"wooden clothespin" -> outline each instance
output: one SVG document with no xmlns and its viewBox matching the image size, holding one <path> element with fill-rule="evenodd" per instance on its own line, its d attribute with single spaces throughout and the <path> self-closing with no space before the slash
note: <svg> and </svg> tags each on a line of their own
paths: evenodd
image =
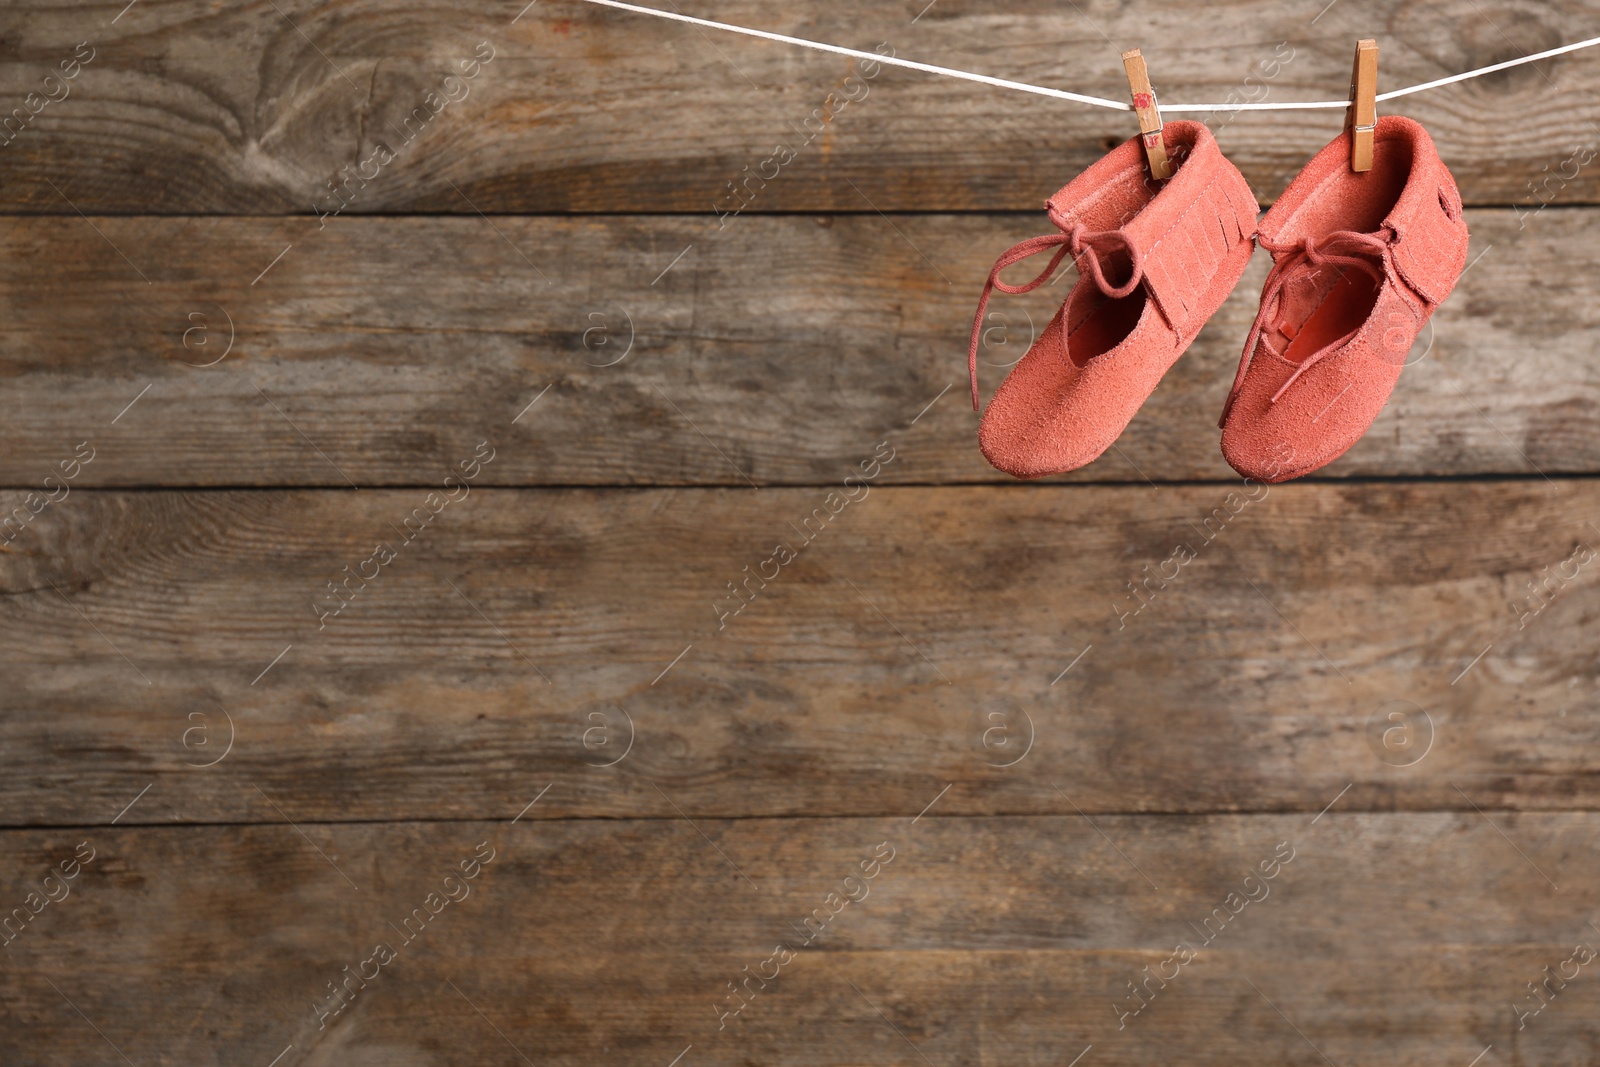
<svg viewBox="0 0 1600 1067">
<path fill-rule="evenodd" d="M 1166 152 L 1162 135 L 1163 125 L 1158 108 L 1155 93 L 1150 83 L 1146 65 L 1139 48 L 1121 53 L 1129 83 L 1133 107 L 1139 121 L 1142 139 L 1152 177 L 1158 179 L 1171 178 L 1172 171 Z"/>
<path fill-rule="evenodd" d="M 1358 42 L 1353 65 L 1349 107 L 1344 128 L 1351 131 L 1351 170 L 1357 172 L 1371 171 L 1373 161 L 1376 108 L 1378 45 L 1374 39 L 1363 39 Z"/>
</svg>

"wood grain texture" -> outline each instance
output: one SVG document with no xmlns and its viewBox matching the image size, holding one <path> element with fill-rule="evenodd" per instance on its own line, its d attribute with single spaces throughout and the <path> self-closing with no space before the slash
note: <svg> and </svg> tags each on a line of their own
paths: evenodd
<svg viewBox="0 0 1600 1067">
<path fill-rule="evenodd" d="M 965 400 L 964 355 L 977 288 L 998 252 L 1049 224 L 1034 216 L 742 218 L 724 230 L 689 219 L 332 219 L 326 224 L 262 219 L 95 219 L 104 237 L 82 219 L 13 219 L 0 226 L 0 369 L 0 484 L 34 488 L 82 440 L 99 450 L 77 485 L 432 485 L 487 435 L 504 446 L 484 477 L 489 484 L 833 484 L 887 435 L 914 434 L 918 445 L 882 475 L 887 482 L 1009 481 L 982 460 Z M 1592 356 L 1600 339 L 1600 209 L 1552 210 L 1520 220 L 1511 211 L 1471 211 L 1474 263 L 1421 339 L 1390 403 L 1363 441 L 1319 477 L 1600 471 L 1600 373 Z M 1216 420 L 1257 305 L 1267 257 L 1263 255 L 1108 454 L 1072 480 L 1156 482 L 1234 478 L 1219 453 Z M 986 395 L 1045 324 L 1070 283 L 1066 280 L 1026 298 L 995 301 L 981 358 Z"/>
<path fill-rule="evenodd" d="M 1135 128 L 1131 115 L 890 68 L 853 82 L 851 60 L 571 2 L 539 3 L 513 23 L 524 0 L 498 0 L 464 9 L 364 0 L 216 5 L 197 0 L 119 5 L 30 0 L 0 12 L 0 114 L 22 105 L 80 41 L 97 50 L 62 101 L 46 105 L 0 154 L 0 206 L 9 211 L 71 213 L 63 198 L 89 213 L 308 213 L 344 167 L 373 159 L 381 142 L 396 154 L 352 203 L 350 211 L 508 212 L 673 210 L 709 213 L 732 205 L 728 184 L 764 171 L 776 177 L 755 189 L 751 211 L 1030 209 Z M 1141 45 L 1164 102 L 1344 99 L 1351 44 L 1366 35 L 1382 41 L 1382 90 L 1420 83 L 1584 38 L 1600 14 L 1594 2 L 1504 0 L 1298 6 L 1243 0 L 1197 7 L 1185 0 L 1132 4 L 1019 0 L 1003 10 L 962 0 L 864 6 L 838 0 L 788 7 L 745 0 L 703 0 L 693 14 L 868 50 L 883 42 L 901 56 L 1121 100 L 1127 92 L 1117 54 Z M 1421 121 L 1433 132 L 1469 203 L 1594 203 L 1600 193 L 1592 166 L 1543 184 L 1583 144 L 1592 158 L 1600 106 L 1600 64 L 1590 51 L 1385 104 Z M 1340 130 L 1340 111 L 1213 115 L 1222 146 L 1269 201 L 1308 158 Z M 408 131 L 404 122 L 483 39 L 496 51 L 460 100 Z M 803 126 L 830 98 L 855 97 L 813 136 Z M 781 143 L 797 151 L 792 162 L 762 165 Z"/>
<path fill-rule="evenodd" d="M 946 785 L 945 813 L 1312 811 L 1349 784 L 1344 809 L 1600 808 L 1594 643 L 1600 489 L 1587 481 L 1279 486 L 1253 502 L 1226 486 L 870 488 L 853 504 L 822 489 L 470 491 L 403 544 L 398 531 L 425 491 L 77 492 L 43 512 L 1 556 L 0 671 L 8 678 L 2 744 L 17 773 L 0 776 L 0 817 L 8 826 L 106 824 L 153 782 L 123 823 L 512 817 L 546 781 L 558 786 L 528 817 L 669 815 L 720 816 L 914 814 Z M 323 624 L 343 567 L 377 576 Z M 388 565 L 366 564 L 380 541 L 396 547 Z M 888 466 L 916 456 L 917 439 L 904 438 Z"/>
<path fill-rule="evenodd" d="M 1045 228 L 1041 200 L 1133 131 L 1133 118 L 555 0 L 443 7 L 374 0 L 23 0 L 0 9 L 0 952 L 0 1064 L 352 1065 L 1096 1067 L 1115 1064 L 1593 1064 L 1600 1056 L 1595 962 L 1534 994 L 1535 983 L 1600 940 L 1600 664 L 1595 657 L 1599 528 L 1600 50 L 1385 104 L 1427 125 L 1471 204 L 1472 263 L 1370 434 L 1312 483 L 1244 487 L 1218 456 L 1215 423 L 1267 266 L 1259 262 L 1103 461 L 1055 485 L 1014 485 L 981 461 L 961 375 L 973 299 L 996 254 Z M 912 0 L 905 5 L 694 0 L 694 14 L 1122 99 L 1121 49 L 1142 47 L 1162 100 L 1342 98 L 1351 43 L 1381 40 L 1383 91 L 1590 36 L 1598 0 L 1341 3 Z M 1218 115 L 1211 126 L 1265 204 L 1340 126 L 1332 112 Z M 983 353 L 986 394 L 1054 311 L 1066 284 L 995 305 Z M 821 914 L 826 928 L 732 1017 L 731 988 Z M 317 1010 L 382 941 L 393 955 L 337 1016 Z M 1199 955 L 1131 995 L 1184 942 Z"/>
<path fill-rule="evenodd" d="M 85 840 L 95 852 L 64 900 L 49 905 L 12 941 L 0 980 L 0 1053 L 9 1064 L 119 1063 L 112 1044 L 134 1063 L 329 1065 L 617 1064 L 663 1067 L 691 1046 L 682 1064 L 1065 1064 L 1092 1044 L 1093 1063 L 1144 1064 L 1175 1055 L 1201 1065 L 1465 1064 L 1491 1044 L 1501 1062 L 1579 1064 L 1593 1059 L 1599 989 L 1589 964 L 1519 1031 L 1514 1007 L 1538 1003 L 1525 986 L 1600 938 L 1586 921 L 1597 907 L 1596 814 L 1443 813 L 1354 815 L 1335 810 L 1325 816 L 1077 817 L 776 820 L 485 822 L 308 827 L 120 828 L 0 834 L 8 904 L 34 889 L 43 874 Z M 1260 898 L 1218 924 L 1211 941 L 1118 1030 L 1118 1006 L 1137 1004 L 1126 985 L 1163 966 L 1178 942 L 1200 945 L 1202 922 L 1241 889 Z M 755 971 L 820 907 L 827 924 L 720 1032 L 729 983 Z M 481 842 L 495 858 L 405 944 L 400 925 Z M 382 941 L 396 956 L 321 1030 L 315 1006 Z M 841 906 L 826 900 L 885 843 L 893 856 Z M 1270 880 L 1244 878 L 1276 855 L 1292 856 Z"/>
</svg>

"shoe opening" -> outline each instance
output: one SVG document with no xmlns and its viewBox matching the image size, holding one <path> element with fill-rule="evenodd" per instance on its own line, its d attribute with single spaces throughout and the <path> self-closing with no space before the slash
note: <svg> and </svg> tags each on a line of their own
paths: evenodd
<svg viewBox="0 0 1600 1067">
<path fill-rule="evenodd" d="M 1297 212 L 1292 228 L 1292 233 L 1318 236 L 1336 229 L 1370 233 L 1378 230 L 1397 203 L 1410 178 L 1413 162 L 1413 143 L 1407 136 L 1388 136 L 1375 139 L 1373 165 L 1369 171 L 1355 172 L 1344 166 Z"/>
<path fill-rule="evenodd" d="M 1122 343 L 1137 325 L 1143 313 L 1147 298 L 1146 290 L 1141 286 L 1132 293 L 1123 298 L 1108 298 L 1096 293 L 1095 303 L 1067 337 L 1068 355 L 1073 364 L 1081 368 L 1094 358 L 1110 351 Z"/>
<path fill-rule="evenodd" d="M 1356 330 L 1370 317 L 1380 291 L 1380 283 L 1361 270 L 1348 270 L 1328 290 L 1321 302 L 1294 334 L 1284 353 L 1285 360 L 1298 365 L 1312 354 L 1335 343 Z"/>
<path fill-rule="evenodd" d="M 1375 139 L 1373 165 L 1367 172 L 1355 172 L 1342 165 L 1297 213 L 1291 229 L 1297 237 L 1321 240 L 1338 231 L 1370 234 L 1379 231 L 1409 183 L 1414 159 L 1413 142 L 1409 136 L 1392 135 Z M 1369 319 L 1381 289 L 1381 269 L 1371 272 L 1334 260 L 1309 273 L 1290 297 L 1287 315 L 1279 328 L 1288 340 L 1283 352 L 1285 360 L 1298 365 L 1315 353 L 1354 333 Z M 1378 259 L 1366 256 L 1376 268 Z"/>
<path fill-rule="evenodd" d="M 1092 285 L 1076 287 L 1063 317 L 1067 330 L 1066 347 L 1069 360 L 1080 368 L 1117 347 L 1133 332 L 1143 317 L 1149 294 L 1142 283 L 1125 297 L 1109 297 Z M 1129 167 L 1077 208 L 1071 221 L 1080 221 L 1091 230 L 1121 229 L 1166 189 L 1173 179 L 1154 180 L 1144 166 L 1143 148 L 1132 142 L 1123 148 L 1140 163 L 1137 168 Z M 1210 135 L 1203 123 L 1176 119 L 1165 126 L 1163 138 L 1175 179 Z M 1133 261 L 1123 249 L 1108 249 L 1100 252 L 1100 264 L 1108 287 L 1122 288 L 1133 276 Z"/>
<path fill-rule="evenodd" d="M 1147 290 L 1143 284 L 1137 285 L 1128 295 L 1121 297 L 1108 296 L 1093 284 L 1081 284 L 1074 289 L 1064 316 L 1067 329 L 1066 346 L 1068 359 L 1080 369 L 1095 358 L 1112 350 L 1124 341 L 1140 321 L 1147 299 Z M 1114 250 L 1101 257 L 1101 268 L 1108 284 L 1113 288 L 1124 287 L 1133 277 L 1132 259 L 1125 251 Z"/>
</svg>

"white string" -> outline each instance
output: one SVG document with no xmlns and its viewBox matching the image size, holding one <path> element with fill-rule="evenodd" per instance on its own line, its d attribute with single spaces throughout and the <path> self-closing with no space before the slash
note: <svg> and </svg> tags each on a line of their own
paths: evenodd
<svg viewBox="0 0 1600 1067">
<path fill-rule="evenodd" d="M 1066 100 L 1119 110 L 1131 110 L 1131 105 L 1123 102 L 1018 82 L 836 46 L 769 32 L 716 22 L 613 0 L 585 0 L 587 2 L 705 27 L 723 30 L 875 62 Z"/>
<path fill-rule="evenodd" d="M 1381 94 L 1376 98 L 1379 102 L 1454 83 L 1519 65 L 1593 46 L 1600 42 L 1600 36 L 1582 41 L 1550 49 L 1531 55 L 1408 87 Z"/>
<path fill-rule="evenodd" d="M 590 3 L 689 24 L 741 34 L 855 58 L 998 87 L 1115 110 L 1132 111 L 1131 105 L 1126 102 L 1040 86 L 813 41 L 776 33 L 728 24 L 613 0 L 584 0 Z M 1375 99 L 1380 102 L 1443 86 L 1600 44 L 1600 36 L 1454 75 L 1380 94 Z M 1247 110 L 1293 110 L 1344 109 L 1349 107 L 1349 99 L 1325 101 L 1176 104 L 1160 103 L 1160 110 L 1165 113 L 1233 112 Z"/>
<path fill-rule="evenodd" d="M 1374 98 L 1377 103 L 1464 81 L 1491 73 L 1600 44 L 1600 36 L 1496 64 L 1379 94 Z M 1337 101 L 1244 103 L 1232 105 L 1207 104 L 1187 105 L 1160 105 L 1161 111 L 1184 112 L 1199 112 L 1245 110 L 1286 110 L 1332 108 L 1347 108 L 1350 102 L 1346 99 Z"/>
</svg>

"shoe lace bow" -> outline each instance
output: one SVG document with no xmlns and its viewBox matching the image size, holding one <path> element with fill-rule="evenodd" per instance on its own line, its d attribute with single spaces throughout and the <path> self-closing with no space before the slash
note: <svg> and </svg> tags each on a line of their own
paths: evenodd
<svg viewBox="0 0 1600 1067">
<path fill-rule="evenodd" d="M 1010 248 L 1000 256 L 989 274 L 975 314 L 969 347 L 969 371 L 973 408 L 979 410 L 977 358 L 987 304 L 994 289 L 1010 295 L 1024 294 L 1039 287 L 1053 276 L 1064 257 L 1070 252 L 1088 271 L 1097 287 L 1109 298 L 1121 298 L 1131 294 L 1143 279 L 1141 253 L 1131 238 L 1121 229 L 1091 231 L 1079 222 L 1061 232 L 1027 239 Z M 1058 245 L 1057 251 L 1040 274 L 1027 284 L 1012 286 L 1000 280 L 1000 273 L 1008 267 Z M 1108 282 L 1100 257 L 1120 249 L 1126 252 L 1131 262 L 1131 271 L 1127 282 L 1114 286 Z"/>
<path fill-rule="evenodd" d="M 1284 333 L 1288 323 L 1283 314 L 1283 294 L 1289 282 L 1325 266 L 1359 269 L 1380 283 L 1384 280 L 1384 270 L 1372 257 L 1383 260 L 1391 248 L 1392 238 L 1384 234 L 1343 230 L 1331 232 L 1319 238 L 1307 236 L 1298 240 L 1279 242 L 1258 234 L 1257 243 L 1275 256 L 1275 262 L 1264 285 L 1260 312 L 1246 342 L 1234 382 L 1227 399 L 1219 425 L 1225 421 L 1242 387 L 1258 341 L 1275 355 L 1283 356 L 1262 333 L 1262 325 L 1271 318 L 1273 333 Z M 1307 356 L 1273 395 L 1270 402 L 1276 403 L 1304 372 L 1350 341 L 1362 328 L 1358 326 Z"/>
</svg>

